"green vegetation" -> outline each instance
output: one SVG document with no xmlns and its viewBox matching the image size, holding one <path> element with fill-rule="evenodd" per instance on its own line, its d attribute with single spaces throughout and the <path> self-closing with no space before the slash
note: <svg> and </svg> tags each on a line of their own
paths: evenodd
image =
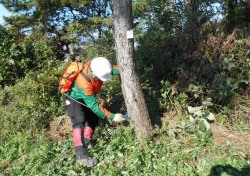
<svg viewBox="0 0 250 176">
<path fill-rule="evenodd" d="M 248 175 L 250 158 L 242 158 L 239 152 L 229 145 L 224 148 L 219 147 L 212 142 L 211 133 L 207 134 L 203 134 L 193 127 L 189 129 L 185 128 L 178 132 L 178 136 L 174 136 L 167 132 L 167 128 L 157 129 L 152 134 L 152 139 L 138 143 L 135 139 L 133 132 L 130 127 L 123 127 L 111 128 L 106 126 L 98 128 L 95 137 L 99 143 L 93 147 L 90 147 L 90 151 L 99 159 L 100 163 L 95 168 L 83 168 L 75 165 L 74 152 L 72 146 L 72 141 L 69 139 L 65 141 L 55 141 L 48 137 L 42 132 L 36 135 L 30 132 L 18 133 L 5 143 L 1 141 L 1 167 L 3 175 L 89 175 L 154 175 L 158 176 L 163 175 L 216 175 L 215 172 L 219 173 L 225 172 L 229 175 Z"/>
<path fill-rule="evenodd" d="M 134 12 L 134 30 L 136 46 L 135 51 L 135 63 L 142 88 L 154 127 L 149 138 L 142 141 L 137 141 L 132 127 L 128 123 L 116 124 L 103 119 L 94 136 L 98 143 L 89 148 L 92 154 L 99 160 L 99 164 L 92 168 L 84 168 L 76 166 L 70 131 L 64 132 L 64 138 L 54 138 L 49 132 L 51 122 L 65 113 L 64 104 L 57 90 L 59 78 L 65 67 L 64 56 L 72 50 L 84 61 L 100 56 L 108 57 L 112 62 L 116 64 L 115 56 L 112 23 L 111 1 L 81 1 L 77 3 L 73 1 L 49 1 L 45 4 L 34 0 L 27 2 L 21 1 L 16 2 L 7 0 L 0 2 L 13 12 L 13 16 L 6 18 L 6 24 L 0 27 L 0 125 L 0 175 L 141 175 L 160 176 L 164 175 L 211 176 L 231 175 L 236 176 L 245 176 L 250 175 L 250 150 L 249 113 L 250 100 L 249 96 L 250 72 L 249 2 L 228 0 L 223 3 L 219 1 L 180 1 L 176 4 L 171 1 L 147 0 L 140 0 L 133 2 Z M 126 110 L 122 97 L 119 78 L 106 82 L 99 99 L 113 112 L 125 112 Z M 212 4 L 217 2 L 220 6 L 219 12 L 224 16 L 216 21 L 216 14 Z M 63 127 L 63 123 L 56 124 Z"/>
</svg>

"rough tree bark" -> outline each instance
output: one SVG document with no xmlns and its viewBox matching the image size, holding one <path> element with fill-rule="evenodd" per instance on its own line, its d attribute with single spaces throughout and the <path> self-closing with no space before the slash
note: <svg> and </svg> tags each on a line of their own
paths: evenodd
<svg viewBox="0 0 250 176">
<path fill-rule="evenodd" d="M 132 29 L 133 25 L 132 14 L 132 0 L 113 0 L 114 19 L 115 39 L 116 48 L 117 62 L 120 68 L 120 73 L 122 84 L 122 90 L 126 105 L 128 114 L 134 122 L 134 126 L 136 135 L 138 139 L 148 137 L 149 133 L 152 129 L 152 125 L 146 105 L 144 97 L 139 81 L 138 77 L 135 70 L 134 53 L 134 39 L 127 39 L 127 31 Z"/>
</svg>

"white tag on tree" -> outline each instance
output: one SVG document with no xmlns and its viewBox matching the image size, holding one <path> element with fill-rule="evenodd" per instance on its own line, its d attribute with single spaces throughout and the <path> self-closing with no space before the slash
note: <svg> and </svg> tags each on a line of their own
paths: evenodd
<svg viewBox="0 0 250 176">
<path fill-rule="evenodd" d="M 133 29 L 129 30 L 127 32 L 127 39 L 133 39 L 134 38 L 133 35 Z"/>
</svg>

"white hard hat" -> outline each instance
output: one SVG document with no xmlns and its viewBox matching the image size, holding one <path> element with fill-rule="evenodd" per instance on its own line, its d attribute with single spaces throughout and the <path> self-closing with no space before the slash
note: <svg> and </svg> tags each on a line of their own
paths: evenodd
<svg viewBox="0 0 250 176">
<path fill-rule="evenodd" d="M 106 58 L 102 57 L 96 57 L 98 58 L 94 58 L 91 62 L 90 66 L 95 76 L 96 75 L 100 80 L 105 81 L 109 80 L 111 78 L 112 66 L 108 60 Z"/>
</svg>

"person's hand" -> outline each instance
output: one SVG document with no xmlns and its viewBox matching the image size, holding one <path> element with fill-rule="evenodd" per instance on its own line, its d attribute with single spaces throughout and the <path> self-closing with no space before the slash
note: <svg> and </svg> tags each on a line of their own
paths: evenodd
<svg viewBox="0 0 250 176">
<path fill-rule="evenodd" d="M 123 115 L 119 113 L 115 114 L 113 121 L 117 122 L 121 122 L 126 120 L 126 118 L 123 118 Z"/>
</svg>

